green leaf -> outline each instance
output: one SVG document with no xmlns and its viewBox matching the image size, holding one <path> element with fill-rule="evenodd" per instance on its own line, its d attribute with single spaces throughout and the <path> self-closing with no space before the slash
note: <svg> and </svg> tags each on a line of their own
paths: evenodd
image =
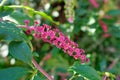
<svg viewBox="0 0 120 80">
<path fill-rule="evenodd" d="M 20 78 L 24 76 L 24 75 L 28 73 L 28 69 L 27 69 L 20 67 L 13 67 L 9 68 L 0 70 L 0 80 L 20 80 Z"/>
<path fill-rule="evenodd" d="M 41 51 L 45 51 L 49 50 L 49 45 L 50 44 L 46 43 L 42 46 Z"/>
<path fill-rule="evenodd" d="M 3 17 L 8 15 L 12 13 L 13 11 L 13 9 L 11 8 L 7 8 L 3 6 L 0 6 L 0 17 Z"/>
<path fill-rule="evenodd" d="M 33 80 L 43 80 L 37 75 L 36 75 Z"/>
<path fill-rule="evenodd" d="M 26 41 L 24 42 L 29 41 L 28 39 L 22 30 L 18 28 L 12 23 L 5 21 L 4 22 L 0 22 L 0 39 L 10 42 L 13 41 Z"/>
<path fill-rule="evenodd" d="M 116 16 L 120 15 L 120 10 L 116 10 L 118 9 L 114 10 L 111 10 L 107 12 L 107 14 L 112 16 Z"/>
<path fill-rule="evenodd" d="M 26 63 L 31 64 L 32 54 L 30 49 L 28 45 L 24 42 L 14 42 L 16 41 L 12 42 L 9 44 L 9 51 L 12 56 Z"/>
<path fill-rule="evenodd" d="M 57 56 L 52 56 L 52 58 L 50 58 L 50 59 L 46 61 L 46 64 L 49 66 L 47 67 L 48 69 L 55 68 L 53 69 L 59 68 L 63 68 L 67 69 L 68 67 L 68 61 L 60 55 L 59 54 L 58 52 Z M 64 64 L 65 64 L 65 65 L 64 66 Z M 62 65 L 62 66 L 61 67 L 61 65 Z"/>
<path fill-rule="evenodd" d="M 112 34 L 112 36 L 119 38 L 120 38 L 120 27 L 118 26 L 112 26 L 109 31 L 110 34 Z"/>
<path fill-rule="evenodd" d="M 55 47 L 51 50 L 52 56 L 58 56 L 57 52 L 58 53 L 59 53 L 59 49 L 56 47 Z"/>
<path fill-rule="evenodd" d="M 10 13 L 10 17 L 11 17 L 17 21 L 19 23 L 17 24 L 24 25 L 24 20 L 30 20 L 30 24 L 28 25 L 32 25 L 34 21 L 34 20 L 24 13 L 19 11 L 14 11 L 11 15 Z"/>
<path fill-rule="evenodd" d="M 78 74 L 82 75 L 84 77 L 88 78 L 90 80 L 102 80 L 99 75 L 98 75 L 96 70 L 91 67 L 86 65 L 82 65 L 78 63 L 79 64 L 76 64 L 71 67 L 70 67 L 69 71 L 72 71 L 77 73 Z"/>
</svg>

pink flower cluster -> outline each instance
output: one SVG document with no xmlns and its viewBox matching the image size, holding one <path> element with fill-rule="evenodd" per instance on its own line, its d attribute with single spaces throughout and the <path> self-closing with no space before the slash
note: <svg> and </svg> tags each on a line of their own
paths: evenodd
<svg viewBox="0 0 120 80">
<path fill-rule="evenodd" d="M 69 38 L 64 35 L 60 30 L 56 29 L 52 29 L 51 26 L 47 25 L 48 24 L 44 24 L 41 26 L 37 26 L 37 24 L 40 24 L 36 21 L 34 22 L 34 26 L 29 26 L 28 23 L 29 25 L 29 21 L 27 20 L 23 21 L 25 22 L 25 28 L 27 28 L 26 33 L 27 34 L 31 34 L 35 37 L 33 38 L 40 39 L 41 39 L 45 42 L 47 42 L 51 44 L 54 44 L 57 48 L 62 49 L 63 49 L 63 50 L 66 54 L 67 52 L 69 56 L 72 56 L 76 59 L 81 59 L 81 62 L 88 62 L 88 58 L 87 60 L 85 53 L 84 55 L 85 51 L 82 49 L 78 48 L 78 44 L 77 44 L 69 39 Z"/>
<path fill-rule="evenodd" d="M 89 2 L 94 6 L 92 7 L 98 8 L 99 6 L 99 5 L 96 0 L 89 0 Z"/>
</svg>

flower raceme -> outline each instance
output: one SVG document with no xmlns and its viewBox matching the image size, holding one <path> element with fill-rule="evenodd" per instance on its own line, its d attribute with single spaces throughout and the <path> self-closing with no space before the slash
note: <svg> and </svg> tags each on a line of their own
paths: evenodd
<svg viewBox="0 0 120 80">
<path fill-rule="evenodd" d="M 27 30 L 26 29 L 26 34 L 32 34 L 34 38 L 39 39 L 41 39 L 45 42 L 49 42 L 47 43 L 54 44 L 57 48 L 62 49 L 66 54 L 67 52 L 69 56 L 71 56 L 76 59 L 80 59 L 82 63 L 87 62 L 88 62 L 88 58 L 86 58 L 86 55 L 84 53 L 86 52 L 82 49 L 78 48 L 78 44 L 77 44 L 69 39 L 69 38 L 64 35 L 60 30 L 56 29 L 52 29 L 51 26 L 47 25 L 48 24 L 44 24 L 41 26 L 37 26 L 37 24 L 40 24 L 36 21 L 34 22 L 34 26 L 28 26 L 29 22 L 28 20 L 23 21 L 25 22 L 25 27 Z"/>
</svg>

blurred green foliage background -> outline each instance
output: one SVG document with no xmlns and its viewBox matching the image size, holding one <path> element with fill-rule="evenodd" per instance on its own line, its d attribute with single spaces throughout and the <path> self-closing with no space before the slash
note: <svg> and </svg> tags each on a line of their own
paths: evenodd
<svg viewBox="0 0 120 80">
<path fill-rule="evenodd" d="M 34 9 L 34 10 L 43 12 L 50 16 L 51 19 L 47 19 L 45 15 L 43 15 L 44 17 L 40 16 L 40 15 L 33 12 L 24 8 L 15 8 L 14 10 L 11 8 L 4 10 L 2 9 L 4 8 L 0 8 L 0 18 L 16 23 L 18 25 L 24 25 L 24 20 L 30 20 L 30 25 L 33 25 L 34 20 L 38 20 L 40 23 L 40 25 L 44 23 L 60 29 L 62 32 L 72 40 L 79 44 L 79 47 L 85 50 L 87 56 L 90 60 L 90 62 L 85 64 L 87 64 L 91 66 L 97 70 L 102 77 L 106 74 L 103 72 L 107 72 L 113 75 L 115 75 L 115 80 L 120 80 L 120 1 L 118 0 L 108 0 L 107 2 L 103 2 L 106 0 L 96 0 L 100 7 L 96 8 L 91 4 L 89 0 L 7 0 L 5 4 L 6 5 L 20 5 L 29 6 L 29 7 Z M 61 80 L 64 78 L 69 78 L 69 74 L 67 71 L 70 66 L 73 65 L 74 62 L 79 61 L 74 59 L 66 54 L 61 50 L 57 48 L 53 45 L 51 45 L 40 40 L 40 41 L 34 39 L 30 36 L 27 37 L 31 40 L 34 47 L 34 55 L 39 63 L 44 69 L 55 77 L 55 80 Z M 8 45 L 4 42 L 0 42 L 0 69 L 6 68 L 12 66 L 27 66 L 21 62 L 10 55 L 8 49 Z M 100 25 L 100 21 L 104 22 L 107 26 L 108 30 L 106 33 L 104 30 L 101 24 Z M 68 17 L 72 17 L 73 22 L 68 21 Z M 107 80 L 112 80 L 111 76 L 107 76 Z M 109 36 L 104 36 L 109 33 Z M 80 80 L 78 79 L 73 79 L 76 80 Z M 1 3 L 2 0 L 0 0 Z"/>
</svg>

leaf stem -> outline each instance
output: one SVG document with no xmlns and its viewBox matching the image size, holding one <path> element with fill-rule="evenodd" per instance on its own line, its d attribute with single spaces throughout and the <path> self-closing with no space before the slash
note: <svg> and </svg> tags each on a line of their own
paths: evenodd
<svg viewBox="0 0 120 80">
<path fill-rule="evenodd" d="M 51 76 L 40 67 L 34 58 L 32 58 L 32 62 L 35 67 L 44 75 L 49 79 L 47 80 L 54 80 Z"/>
<path fill-rule="evenodd" d="M 1 1 L 0 6 L 3 6 L 7 0 L 2 0 L 2 3 Z"/>
<path fill-rule="evenodd" d="M 35 14 L 37 14 L 48 20 L 57 25 L 59 25 L 59 22 L 55 21 L 54 21 L 52 17 L 43 12 L 34 10 L 34 9 L 27 6 L 19 5 L 9 5 L 11 6 L 6 6 L 4 7 L 15 8 L 22 8 L 30 11 L 34 13 Z"/>
</svg>

